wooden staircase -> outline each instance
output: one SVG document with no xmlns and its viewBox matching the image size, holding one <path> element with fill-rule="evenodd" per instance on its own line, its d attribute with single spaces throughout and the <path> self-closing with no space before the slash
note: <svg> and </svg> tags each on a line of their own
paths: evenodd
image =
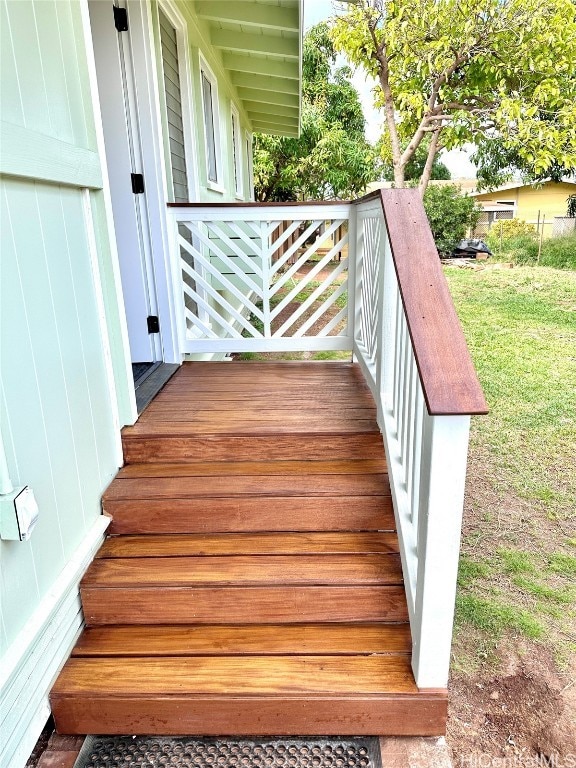
<svg viewBox="0 0 576 768">
<path fill-rule="evenodd" d="M 418 691 L 410 667 L 411 639 L 386 468 L 373 400 L 355 364 L 185 363 L 136 423 L 122 432 L 126 463 L 104 496 L 104 508 L 113 518 L 110 534 L 82 581 L 81 594 L 87 627 L 53 687 L 51 701 L 58 732 L 71 734 L 260 735 L 441 734 L 445 731 L 446 691 Z"/>
</svg>

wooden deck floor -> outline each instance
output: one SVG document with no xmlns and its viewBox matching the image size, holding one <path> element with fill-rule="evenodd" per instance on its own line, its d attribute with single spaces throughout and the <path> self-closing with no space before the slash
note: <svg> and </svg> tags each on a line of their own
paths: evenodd
<svg viewBox="0 0 576 768">
<path fill-rule="evenodd" d="M 418 691 L 410 667 L 410 631 L 385 461 L 373 400 L 356 365 L 341 363 L 186 363 L 123 436 L 126 463 L 104 496 L 104 509 L 113 516 L 110 535 L 83 579 L 81 591 L 87 627 L 53 689 L 52 703 L 59 731 L 67 733 L 144 733 L 224 735 L 347 734 L 443 734 L 446 714 L 446 691 Z"/>
</svg>

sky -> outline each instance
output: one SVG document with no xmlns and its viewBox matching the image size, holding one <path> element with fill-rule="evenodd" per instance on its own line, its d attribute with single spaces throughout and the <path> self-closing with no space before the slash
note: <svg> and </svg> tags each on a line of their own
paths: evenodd
<svg viewBox="0 0 576 768">
<path fill-rule="evenodd" d="M 376 81 L 370 81 L 362 70 L 358 69 L 354 74 L 352 81 L 359 94 L 366 119 L 366 137 L 371 142 L 375 142 L 380 136 L 382 129 L 383 115 L 374 109 L 371 91 Z M 453 178 L 475 178 L 476 174 L 475 166 L 470 162 L 469 156 L 472 148 L 468 147 L 463 150 L 455 150 L 441 153 L 441 159 L 448 167 Z M 334 11 L 334 3 L 330 0 L 304 0 L 304 30 L 308 29 L 315 24 L 331 16 Z"/>
</svg>

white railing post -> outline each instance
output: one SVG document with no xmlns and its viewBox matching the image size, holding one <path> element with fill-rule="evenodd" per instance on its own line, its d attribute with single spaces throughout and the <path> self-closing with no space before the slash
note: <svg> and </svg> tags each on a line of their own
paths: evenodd
<svg viewBox="0 0 576 768">
<path fill-rule="evenodd" d="M 167 225 L 169 240 L 171 269 L 173 297 L 177 325 L 178 347 L 181 352 L 184 348 L 186 335 L 186 322 L 184 294 L 182 290 L 182 278 L 181 255 L 179 241 L 178 222 L 175 216 L 167 216 Z"/>
<path fill-rule="evenodd" d="M 348 221 L 348 326 L 353 346 L 356 335 L 356 323 L 357 314 L 360 310 L 359 287 L 358 260 L 358 206 L 351 206 Z M 355 354 L 353 349 L 353 359 Z"/>
<path fill-rule="evenodd" d="M 413 642 L 412 667 L 418 688 L 446 688 L 448 681 L 463 505 L 470 420 L 470 416 L 431 416 L 425 412 L 423 423 L 419 513 L 418 518 L 417 549 L 418 565 L 416 585 L 416 601 L 412 628 Z"/>
<path fill-rule="evenodd" d="M 382 293 L 383 313 L 382 328 L 383 346 L 381 350 L 382 362 L 382 371 L 379 390 L 380 394 L 379 399 L 382 403 L 382 408 L 392 413 L 392 396 L 394 384 L 394 346 L 393 342 L 396 335 L 396 318 L 397 304 L 400 300 L 388 234 L 386 229 L 385 234 L 382 264 Z"/>
</svg>

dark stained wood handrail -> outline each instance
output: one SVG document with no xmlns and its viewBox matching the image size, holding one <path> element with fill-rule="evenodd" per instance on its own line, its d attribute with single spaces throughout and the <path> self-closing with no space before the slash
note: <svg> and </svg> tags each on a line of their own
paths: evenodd
<svg viewBox="0 0 576 768">
<path fill-rule="evenodd" d="M 488 407 L 474 367 L 441 265 L 419 192 L 414 189 L 391 189 L 380 191 L 381 200 L 400 292 L 428 412 L 432 415 L 476 415 L 488 413 Z"/>
</svg>

